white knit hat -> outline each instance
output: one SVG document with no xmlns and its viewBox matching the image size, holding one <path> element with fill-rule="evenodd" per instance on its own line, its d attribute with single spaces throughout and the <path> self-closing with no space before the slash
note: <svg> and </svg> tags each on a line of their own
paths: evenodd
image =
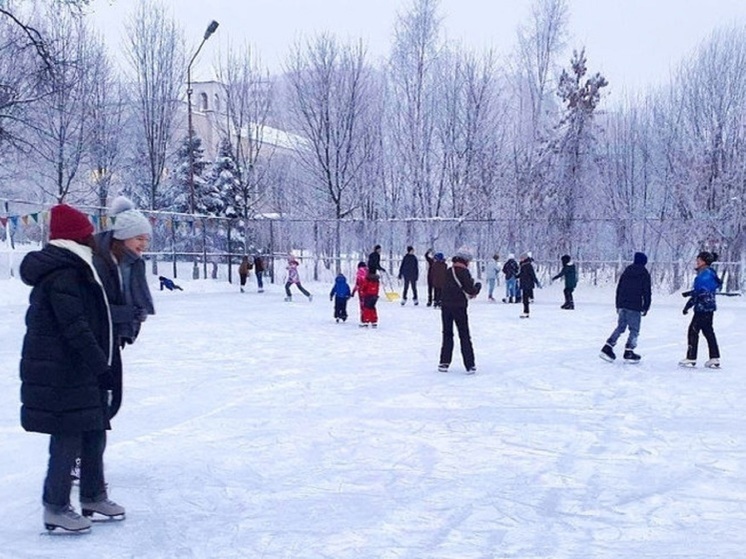
<svg viewBox="0 0 746 559">
<path fill-rule="evenodd" d="M 129 239 L 142 235 L 152 235 L 152 227 L 150 221 L 139 211 L 135 207 L 132 201 L 123 196 L 119 196 L 112 202 L 109 214 L 111 219 L 110 230 L 113 231 L 113 238 L 121 240 Z"/>
</svg>

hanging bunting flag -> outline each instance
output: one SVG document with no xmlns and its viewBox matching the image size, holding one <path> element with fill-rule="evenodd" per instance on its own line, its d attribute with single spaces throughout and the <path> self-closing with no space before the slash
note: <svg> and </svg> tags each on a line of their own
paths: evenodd
<svg viewBox="0 0 746 559">
<path fill-rule="evenodd" d="M 13 227 L 16 228 L 18 227 L 18 222 L 19 216 L 15 215 L 17 216 L 9 216 L 9 219 Z"/>
<path fill-rule="evenodd" d="M 101 228 L 104 229 L 107 227 L 107 221 L 108 217 L 106 215 L 102 215 L 100 218 Z"/>
<path fill-rule="evenodd" d="M 8 218 L 6 217 L 0 217 L 0 225 L 1 223 L 2 227 L 6 227 L 8 220 Z"/>
<path fill-rule="evenodd" d="M 116 216 L 110 216 L 111 222 L 111 226 L 113 227 L 115 225 L 116 221 Z"/>
<path fill-rule="evenodd" d="M 33 220 L 34 222 L 38 224 L 39 222 L 39 213 L 38 212 L 30 214 L 30 216 Z"/>
<path fill-rule="evenodd" d="M 23 222 L 24 226 L 27 226 L 28 224 L 28 220 L 29 216 L 28 215 L 25 215 L 21 216 L 21 221 Z"/>
<path fill-rule="evenodd" d="M 92 215 L 91 217 L 94 225 L 94 227 L 98 229 L 99 225 L 99 217 L 96 215 Z"/>
</svg>

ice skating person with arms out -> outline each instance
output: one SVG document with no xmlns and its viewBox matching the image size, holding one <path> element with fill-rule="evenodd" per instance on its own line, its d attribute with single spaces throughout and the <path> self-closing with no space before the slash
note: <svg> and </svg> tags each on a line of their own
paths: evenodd
<svg viewBox="0 0 746 559">
<path fill-rule="evenodd" d="M 442 339 L 438 371 L 447 372 L 451 363 L 454 346 L 454 324 L 458 332 L 461 352 L 466 374 L 476 374 L 475 357 L 470 333 L 467 310 L 469 299 L 475 298 L 479 294 L 481 287 L 480 282 L 474 283 L 468 267 L 472 257 L 468 250 L 462 249 L 452 259 L 452 266 L 447 271 L 442 292 L 441 307 Z"/>
<path fill-rule="evenodd" d="M 687 333 L 687 357 L 678 363 L 686 368 L 696 366 L 698 350 L 699 335 L 700 331 L 708 342 L 709 359 L 704 363 L 707 368 L 720 368 L 720 353 L 713 327 L 714 314 L 717 309 L 716 300 L 716 292 L 721 288 L 722 282 L 711 266 L 717 259 L 717 254 L 703 250 L 696 256 L 695 269 L 697 273 L 693 283 L 693 288 L 681 295 L 689 298 L 683 310 L 684 316 L 693 308 L 693 315 Z"/>
<path fill-rule="evenodd" d="M 499 254 L 495 253 L 485 266 L 485 276 L 488 288 L 488 301 L 494 302 L 495 300 L 493 295 L 499 272 L 500 274 Z"/>
<path fill-rule="evenodd" d="M 50 241 L 42 250 L 28 253 L 19 267 L 22 280 L 32 287 L 26 319 L 26 329 L 20 365 L 21 389 L 21 424 L 26 431 L 50 435 L 48 466 L 43 488 L 43 521 L 46 529 L 82 532 L 91 529 L 91 520 L 87 517 L 100 510 L 115 511 L 117 517 L 123 518 L 125 509 L 108 499 L 107 486 L 104 476 L 104 450 L 106 446 L 106 431 L 109 427 L 109 387 L 112 383 L 110 368 L 114 341 L 109 305 L 104 288 L 93 264 L 94 230 L 87 216 L 70 206 L 61 203 L 50 210 Z M 72 482 L 70 473 L 77 457 L 81 458 L 79 495 L 83 516 L 77 513 L 70 501 Z"/>
<path fill-rule="evenodd" d="M 288 260 L 288 264 L 286 269 L 287 273 L 285 285 L 285 290 L 286 294 L 285 301 L 288 302 L 292 301 L 292 295 L 290 289 L 292 285 L 296 286 L 300 292 L 308 298 L 309 302 L 312 301 L 312 295 L 302 286 L 298 269 L 299 263 L 292 255 Z"/>
<path fill-rule="evenodd" d="M 633 259 L 633 263 L 626 268 L 619 279 L 616 291 L 617 326 L 607 340 L 601 350 L 600 357 L 607 361 L 614 361 L 616 357 L 613 349 L 621 335 L 629 328 L 629 332 L 623 356 L 626 363 L 638 363 L 642 357 L 633 351 L 637 346 L 641 323 L 641 318 L 647 314 L 651 304 L 651 278 L 646 266 L 648 260 L 646 255 L 641 252 L 636 252 Z"/>
<path fill-rule="evenodd" d="M 532 264 L 533 260 L 530 252 L 526 252 L 521 257 L 518 275 L 518 283 L 520 288 L 523 307 L 523 311 L 520 318 L 529 318 L 530 314 L 530 304 L 534 297 L 534 289 L 541 287 Z"/>
<path fill-rule="evenodd" d="M 340 272 L 336 277 L 329 296 L 330 300 L 334 302 L 334 317 L 336 322 L 344 322 L 348 319 L 347 306 L 347 302 L 351 295 L 351 291 L 345 276 Z"/>
<path fill-rule="evenodd" d="M 245 292 L 245 286 L 250 272 L 252 268 L 252 264 L 249 259 L 249 255 L 244 255 L 240 264 L 238 270 L 240 281 L 240 292 L 243 293 Z"/>
<path fill-rule="evenodd" d="M 559 273 L 551 278 L 552 281 L 562 278 L 564 278 L 564 288 L 563 292 L 565 301 L 563 305 L 559 308 L 567 310 L 573 310 L 574 308 L 573 292 L 577 284 L 577 270 L 575 264 L 572 263 L 570 255 L 566 254 L 561 257 L 562 268 Z"/>
<path fill-rule="evenodd" d="M 411 287 L 414 306 L 418 305 L 417 281 L 419 274 L 419 264 L 417 258 L 414 253 L 414 248 L 408 245 L 407 252 L 401 262 L 398 279 L 403 280 L 404 284 L 401 305 L 403 306 L 406 304 L 409 286 Z"/>
</svg>

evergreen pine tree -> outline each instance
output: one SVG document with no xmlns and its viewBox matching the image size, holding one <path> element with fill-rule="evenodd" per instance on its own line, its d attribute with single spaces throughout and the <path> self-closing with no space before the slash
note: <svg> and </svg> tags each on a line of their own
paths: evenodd
<svg viewBox="0 0 746 559">
<path fill-rule="evenodd" d="M 219 215 L 234 218 L 240 215 L 239 208 L 241 203 L 240 190 L 240 182 L 238 178 L 238 169 L 234 159 L 232 146 L 229 139 L 223 138 L 220 143 L 218 155 L 211 167 L 205 181 L 207 194 L 209 193 L 209 204 L 205 203 L 206 211 L 215 211 L 210 215 Z"/>
</svg>

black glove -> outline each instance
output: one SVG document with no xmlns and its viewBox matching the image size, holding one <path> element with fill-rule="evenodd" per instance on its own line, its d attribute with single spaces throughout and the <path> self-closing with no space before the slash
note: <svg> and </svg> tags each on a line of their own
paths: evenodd
<svg viewBox="0 0 746 559">
<path fill-rule="evenodd" d="M 685 306 L 682 311 L 683 316 L 684 315 L 687 315 L 688 311 L 689 311 L 689 307 L 687 306 Z"/>
<path fill-rule="evenodd" d="M 647 310 L 643 310 L 645 311 L 642 311 L 642 316 L 644 317 L 646 316 L 648 311 Z"/>
<path fill-rule="evenodd" d="M 110 368 L 108 368 L 103 372 L 98 375 L 98 384 L 101 389 L 109 390 L 113 390 L 114 386 L 114 377 L 112 372 Z"/>
<path fill-rule="evenodd" d="M 481 290 L 482 286 L 481 282 L 476 282 L 474 285 L 474 287 L 476 291 L 476 293 L 479 293 Z"/>
<path fill-rule="evenodd" d="M 682 296 L 686 298 L 686 297 L 690 297 L 693 293 L 693 291 L 687 291 L 682 293 Z"/>
</svg>

